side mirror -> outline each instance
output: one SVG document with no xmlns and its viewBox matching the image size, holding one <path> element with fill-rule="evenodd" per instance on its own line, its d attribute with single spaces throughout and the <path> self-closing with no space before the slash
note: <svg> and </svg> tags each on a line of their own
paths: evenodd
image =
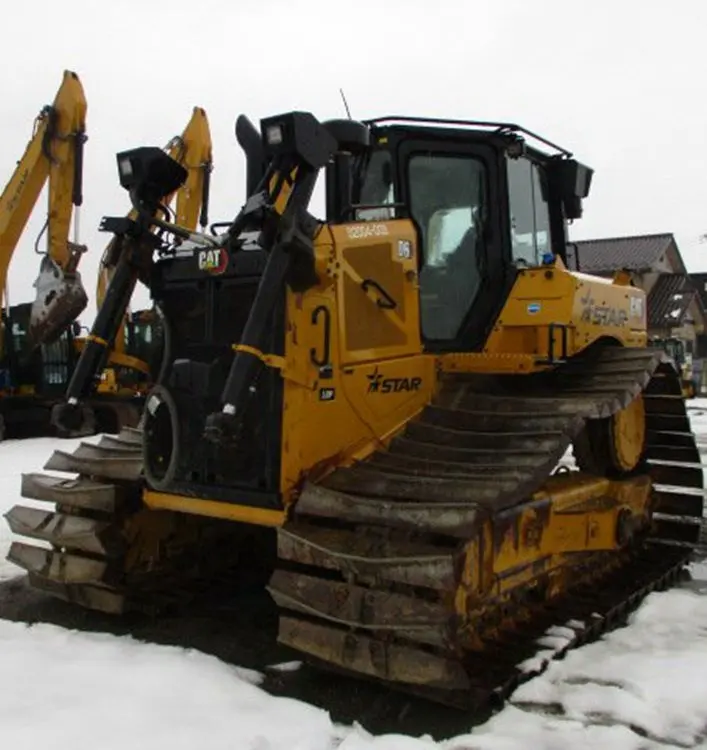
<svg viewBox="0 0 707 750">
<path fill-rule="evenodd" d="M 72 336 L 77 339 L 80 335 L 81 331 L 81 326 L 79 321 L 73 321 L 71 325 L 71 330 Z"/>
<path fill-rule="evenodd" d="M 593 173 L 592 169 L 580 163 L 574 159 L 562 159 L 549 163 L 548 168 L 549 175 L 554 191 L 562 203 L 566 219 L 580 219 L 582 215 L 582 200 L 589 195 Z"/>
</svg>

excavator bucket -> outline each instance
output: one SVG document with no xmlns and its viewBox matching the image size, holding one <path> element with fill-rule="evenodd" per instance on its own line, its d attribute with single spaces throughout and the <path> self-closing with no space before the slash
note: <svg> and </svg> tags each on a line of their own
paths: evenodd
<svg viewBox="0 0 707 750">
<path fill-rule="evenodd" d="M 46 254 L 42 260 L 38 277 L 34 284 L 37 292 L 31 311 L 29 336 L 35 346 L 52 342 L 58 339 L 61 334 L 81 313 L 87 307 L 88 297 L 78 271 L 64 272 L 58 264 Z"/>
</svg>

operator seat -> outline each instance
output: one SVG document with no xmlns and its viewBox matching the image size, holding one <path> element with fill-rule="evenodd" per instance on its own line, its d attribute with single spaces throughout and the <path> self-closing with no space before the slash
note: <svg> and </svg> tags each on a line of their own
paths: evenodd
<svg viewBox="0 0 707 750">
<path fill-rule="evenodd" d="M 469 226 L 455 249 L 446 255 L 444 265 L 440 267 L 423 266 L 421 274 L 421 313 L 423 321 L 423 331 L 425 338 L 435 340 L 448 340 L 454 338 L 479 289 L 481 281 L 481 271 L 479 265 L 480 237 L 475 226 Z"/>
</svg>

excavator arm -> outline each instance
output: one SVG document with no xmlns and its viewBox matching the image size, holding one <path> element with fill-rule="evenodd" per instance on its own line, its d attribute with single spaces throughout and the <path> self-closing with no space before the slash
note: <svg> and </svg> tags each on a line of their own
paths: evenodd
<svg viewBox="0 0 707 750">
<path fill-rule="evenodd" d="M 44 107 L 36 118 L 33 135 L 0 198 L 0 293 L 4 294 L 10 264 L 17 244 L 45 184 L 49 179 L 49 201 L 46 225 L 47 248 L 35 286 L 37 293 L 30 320 L 30 337 L 35 345 L 55 340 L 71 321 L 75 319 L 86 306 L 88 299 L 76 268 L 81 254 L 87 249 L 68 240 L 73 210 L 82 204 L 83 146 L 86 140 L 85 127 L 87 104 L 82 85 L 76 73 L 66 70 L 53 103 Z"/>
</svg>

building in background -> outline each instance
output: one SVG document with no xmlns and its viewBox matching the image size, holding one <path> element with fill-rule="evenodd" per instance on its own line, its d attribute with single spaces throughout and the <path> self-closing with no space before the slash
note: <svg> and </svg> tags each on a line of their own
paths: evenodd
<svg viewBox="0 0 707 750">
<path fill-rule="evenodd" d="M 647 296 L 647 318 L 649 338 L 662 340 L 677 339 L 683 343 L 696 387 L 702 393 L 707 392 L 707 369 L 704 365 L 707 360 L 707 274 L 688 274 L 675 239 L 671 232 L 571 242 L 568 248 L 568 261 L 570 268 L 598 276 L 611 277 L 617 270 L 624 269 L 630 273 L 634 284 L 645 291 Z M 705 277 L 701 282 L 697 277 Z"/>
</svg>

